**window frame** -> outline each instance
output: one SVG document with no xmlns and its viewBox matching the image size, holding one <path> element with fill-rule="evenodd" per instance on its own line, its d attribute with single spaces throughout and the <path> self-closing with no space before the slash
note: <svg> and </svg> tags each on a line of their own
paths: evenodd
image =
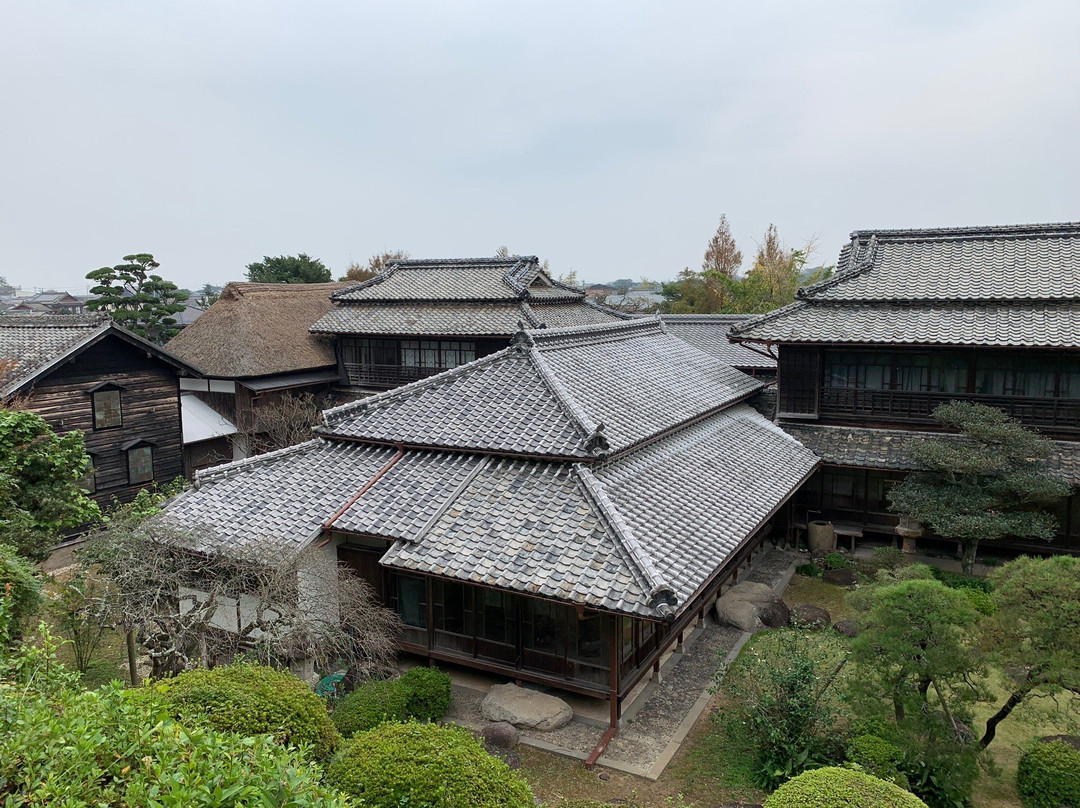
<svg viewBox="0 0 1080 808">
<path fill-rule="evenodd" d="M 122 396 L 123 388 L 117 385 L 108 384 L 89 391 L 91 397 L 92 419 L 93 431 L 97 432 L 112 429 L 123 428 L 123 400 Z M 115 393 L 116 397 L 116 422 L 103 425 L 99 425 L 99 413 L 105 409 L 99 406 L 99 396 Z"/>
<path fill-rule="evenodd" d="M 127 469 L 128 485 L 140 485 L 146 483 L 153 482 L 155 478 L 154 459 L 153 445 L 146 442 L 141 442 L 135 445 L 125 448 L 125 456 Z M 132 463 L 133 454 L 142 450 L 146 450 L 149 455 L 149 477 L 144 479 L 134 479 Z"/>
</svg>

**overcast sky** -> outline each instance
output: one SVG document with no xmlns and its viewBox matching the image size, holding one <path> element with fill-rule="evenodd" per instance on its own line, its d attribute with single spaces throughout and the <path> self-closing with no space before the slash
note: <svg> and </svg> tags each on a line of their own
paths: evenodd
<svg viewBox="0 0 1080 808">
<path fill-rule="evenodd" d="M 684 266 L 696 267 L 721 214 L 726 212 L 747 262 L 770 221 L 792 246 L 817 237 L 816 263 L 833 263 L 850 229 L 1080 220 L 1080 4 L 1076 0 L 848 2 L 432 2 L 110 1 L 0 0 L 0 273 L 17 285 L 85 290 L 84 273 L 136 251 L 154 252 L 165 276 L 188 288 L 242 278 L 245 265 L 265 255 L 309 253 L 338 272 L 382 249 L 407 249 L 415 258 L 490 255 L 500 246 L 549 259 L 555 273 L 576 269 L 583 280 L 673 276 Z"/>
</svg>

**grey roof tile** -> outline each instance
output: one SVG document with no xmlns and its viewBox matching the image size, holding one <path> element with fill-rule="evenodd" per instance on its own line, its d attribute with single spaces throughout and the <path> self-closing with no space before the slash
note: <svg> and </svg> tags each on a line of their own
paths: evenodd
<svg viewBox="0 0 1080 808">
<path fill-rule="evenodd" d="M 753 315 L 733 315 L 719 314 L 713 315 L 686 314 L 682 315 L 660 315 L 668 331 L 696 348 L 709 354 L 734 367 L 759 370 L 776 368 L 776 363 L 774 359 L 730 341 L 727 336 L 733 326 L 744 324 L 753 318 Z"/>
<path fill-rule="evenodd" d="M 782 428 L 829 464 L 862 468 L 911 471 L 918 468 L 911 455 L 913 445 L 929 440 L 960 440 L 947 434 L 895 429 L 882 429 L 785 423 Z M 1047 468 L 1071 485 L 1080 485 L 1080 442 L 1054 441 L 1054 451 L 1046 460 Z"/>
<path fill-rule="evenodd" d="M 80 344 L 108 328 L 108 317 L 100 315 L 0 315 L 0 371 L 0 395 L 5 395 L 23 385 L 56 359 L 61 357 Z"/>
<path fill-rule="evenodd" d="M 932 344 L 1041 347 L 1080 347 L 1080 223 L 1058 224 L 928 230 L 856 231 L 841 253 L 836 276 L 800 291 L 795 303 L 734 328 L 732 334 L 742 339 L 784 342 L 828 342 Z"/>
</svg>

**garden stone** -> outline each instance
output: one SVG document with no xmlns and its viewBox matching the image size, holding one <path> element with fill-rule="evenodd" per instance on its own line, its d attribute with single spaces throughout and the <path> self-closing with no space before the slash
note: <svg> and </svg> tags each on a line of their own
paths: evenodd
<svg viewBox="0 0 1080 808">
<path fill-rule="evenodd" d="M 776 597 L 771 587 L 765 584 L 754 582 L 744 582 L 734 585 L 725 592 L 722 597 L 728 597 L 749 602 L 760 607 L 766 606 L 775 601 Z"/>
<path fill-rule="evenodd" d="M 486 746 L 509 750 L 517 746 L 521 734 L 519 729 L 507 721 L 487 723 L 482 729 L 480 733 Z"/>
<path fill-rule="evenodd" d="M 761 621 L 766 627 L 773 628 L 778 628 L 786 626 L 790 624 L 791 610 L 782 599 L 778 599 L 760 611 L 759 617 Z"/>
<path fill-rule="evenodd" d="M 521 768 L 521 762 L 519 754 L 515 751 L 491 746 L 485 744 L 485 748 L 488 754 L 505 762 L 511 770 L 516 770 Z"/>
<path fill-rule="evenodd" d="M 757 632 L 762 626 L 759 616 L 759 607 L 753 603 L 736 597 L 734 593 L 728 593 L 718 599 L 715 606 L 717 621 L 722 625 L 729 625 L 748 632 Z"/>
<path fill-rule="evenodd" d="M 832 623 L 831 616 L 827 610 L 821 607 L 810 604 L 799 604 L 792 609 L 792 623 L 797 626 L 818 630 L 829 627 Z"/>
<path fill-rule="evenodd" d="M 849 638 L 853 638 L 857 637 L 859 632 L 857 624 L 851 620 L 841 620 L 833 625 L 833 630 L 845 637 Z"/>
<path fill-rule="evenodd" d="M 1039 739 L 1041 743 L 1050 743 L 1056 741 L 1060 741 L 1072 747 L 1078 751 L 1080 751 L 1080 736 L 1072 735 L 1059 735 L 1044 736 Z"/>
<path fill-rule="evenodd" d="M 521 729 L 533 729 L 543 731 L 558 729 L 569 723 L 573 716 L 573 711 L 565 701 L 553 696 L 508 683 L 501 685 L 493 685 L 481 704 L 481 712 L 489 722 L 508 722 Z"/>
<path fill-rule="evenodd" d="M 828 584 L 845 587 L 854 585 L 856 582 L 856 575 L 854 567 L 849 567 L 838 569 L 829 569 L 822 572 L 822 581 Z"/>
</svg>

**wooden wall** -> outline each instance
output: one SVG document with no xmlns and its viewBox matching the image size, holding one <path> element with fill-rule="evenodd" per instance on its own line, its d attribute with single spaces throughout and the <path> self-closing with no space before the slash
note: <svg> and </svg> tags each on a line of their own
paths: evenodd
<svg viewBox="0 0 1080 808">
<path fill-rule="evenodd" d="M 96 492 L 92 495 L 103 507 L 111 504 L 113 497 L 127 503 L 148 483 L 128 485 L 127 454 L 120 447 L 137 439 L 153 443 L 154 482 L 164 484 L 183 474 L 182 432 L 179 399 L 178 372 L 173 366 L 111 334 L 37 381 L 30 393 L 28 408 L 44 417 L 57 432 L 82 430 L 87 450 L 94 457 L 96 472 Z M 94 430 L 91 387 L 108 381 L 122 387 L 121 396 L 122 427 Z"/>
</svg>

